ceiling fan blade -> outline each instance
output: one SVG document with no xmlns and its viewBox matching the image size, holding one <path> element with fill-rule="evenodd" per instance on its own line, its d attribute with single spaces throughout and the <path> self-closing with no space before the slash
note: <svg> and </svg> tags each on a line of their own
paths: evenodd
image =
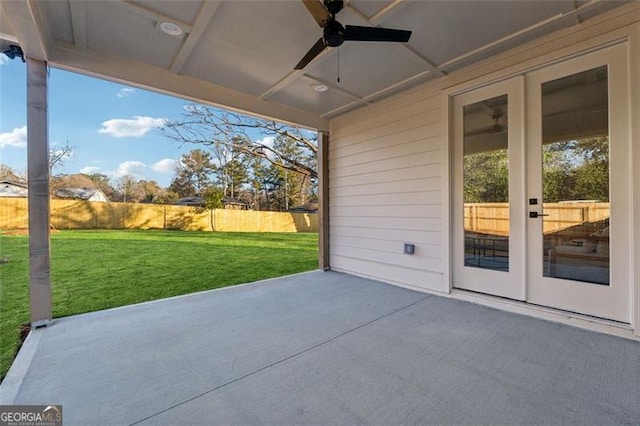
<svg viewBox="0 0 640 426">
<path fill-rule="evenodd" d="M 400 42 L 408 42 L 412 33 L 411 31 L 371 27 L 345 25 L 344 40 L 347 41 L 357 41 Z"/>
<path fill-rule="evenodd" d="M 328 21 L 332 17 L 319 0 L 301 0 L 320 27 L 324 27 Z"/>
<path fill-rule="evenodd" d="M 294 68 L 295 70 L 299 70 L 303 69 L 316 57 L 323 51 L 326 47 L 322 38 L 320 38 L 312 47 Z"/>
</svg>

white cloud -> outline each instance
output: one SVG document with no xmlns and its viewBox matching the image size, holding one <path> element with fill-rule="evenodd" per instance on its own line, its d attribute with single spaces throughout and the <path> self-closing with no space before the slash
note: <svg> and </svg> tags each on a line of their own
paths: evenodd
<svg viewBox="0 0 640 426">
<path fill-rule="evenodd" d="M 160 127 L 165 123 L 166 119 L 164 118 L 155 118 L 144 116 L 135 116 L 134 119 L 111 119 L 102 123 L 102 127 L 99 131 L 99 133 L 108 134 L 115 137 L 141 137 L 148 133 L 152 129 Z"/>
<path fill-rule="evenodd" d="M 92 166 L 87 166 L 79 170 L 80 173 L 89 175 L 98 174 L 106 174 L 100 167 Z"/>
<path fill-rule="evenodd" d="M 120 177 L 127 175 L 131 175 L 137 178 L 141 178 L 144 177 L 143 173 L 146 166 L 143 162 L 139 161 L 127 161 L 120 163 L 118 169 L 113 172 L 113 176 Z"/>
<path fill-rule="evenodd" d="M 5 64 L 9 62 L 10 60 L 10 58 L 4 54 L 0 54 L 0 66 Z"/>
<path fill-rule="evenodd" d="M 126 87 L 128 88 L 121 88 L 116 95 L 117 97 L 121 99 L 133 94 L 134 92 L 135 94 L 135 89 Z"/>
<path fill-rule="evenodd" d="M 150 167 L 157 172 L 166 173 L 170 173 L 174 172 L 177 165 L 179 161 L 172 159 L 166 158 L 157 162 Z"/>
<path fill-rule="evenodd" d="M 257 140 L 256 143 L 267 146 L 272 148 L 275 141 L 275 137 L 271 136 L 267 136 L 260 140 Z"/>
<path fill-rule="evenodd" d="M 14 128 L 12 132 L 0 133 L 0 148 L 9 146 L 16 147 L 26 147 L 27 143 L 27 127 L 26 125 L 19 128 Z"/>
<path fill-rule="evenodd" d="M 107 176 L 110 178 L 119 178 L 126 175 L 130 175 L 138 179 L 146 179 L 145 173 L 144 173 L 147 167 L 143 162 L 135 160 L 130 161 L 125 161 L 119 164 L 118 168 L 114 170 L 105 170 L 100 167 L 94 166 L 86 166 L 80 169 L 79 172 L 85 174 L 102 174 Z"/>
</svg>

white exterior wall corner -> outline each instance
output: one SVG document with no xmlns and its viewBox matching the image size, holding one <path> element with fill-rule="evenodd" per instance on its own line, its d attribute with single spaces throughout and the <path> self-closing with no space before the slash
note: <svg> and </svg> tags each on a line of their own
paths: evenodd
<svg viewBox="0 0 640 426">
<path fill-rule="evenodd" d="M 390 98 L 335 118 L 330 122 L 331 146 L 329 154 L 329 176 L 331 263 L 333 269 L 424 291 L 450 292 L 450 284 L 449 125 L 449 97 L 454 94 L 528 71 L 621 40 L 627 40 L 630 47 L 630 76 L 640 76 L 640 2 L 634 2 L 586 21 L 579 25 L 561 30 L 464 68 L 447 76 L 410 89 Z M 632 120 L 633 155 L 634 241 L 640 241 L 640 120 Z M 634 296 L 636 333 L 640 333 L 640 267 L 634 267 Z M 631 77 L 631 117 L 640 117 L 640 85 L 637 78 Z M 416 249 L 414 256 L 402 254 L 403 242 L 415 243 Z M 640 243 L 634 246 L 634 265 L 640 265 Z"/>
<path fill-rule="evenodd" d="M 634 285 L 632 288 L 632 302 L 635 309 L 632 310 L 632 323 L 634 327 L 634 332 L 636 336 L 640 336 L 640 118 L 640 84 L 637 77 L 640 76 L 640 24 L 635 26 L 634 30 L 630 37 L 630 71 L 631 81 L 630 106 L 631 126 L 630 133 L 632 140 L 631 146 L 632 152 L 630 157 L 632 162 L 631 167 L 632 179 L 633 212 L 632 221 L 632 239 L 634 246 L 632 261 L 632 274 L 634 281 Z"/>
</svg>

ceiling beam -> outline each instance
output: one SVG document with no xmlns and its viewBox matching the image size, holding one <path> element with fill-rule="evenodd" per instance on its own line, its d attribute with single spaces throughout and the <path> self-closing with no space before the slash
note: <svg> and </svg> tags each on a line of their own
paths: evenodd
<svg viewBox="0 0 640 426">
<path fill-rule="evenodd" d="M 81 1 L 69 0 L 74 44 L 79 47 L 83 48 L 87 47 L 88 43 L 87 13 L 87 2 Z"/>
<path fill-rule="evenodd" d="M 0 4 L 5 15 L 5 19 L 11 24 L 18 42 L 24 53 L 25 57 L 38 60 L 45 61 L 48 59 L 49 40 L 49 33 L 46 26 L 38 3 L 32 0 L 24 1 L 18 1 L 2 0 Z"/>
<path fill-rule="evenodd" d="M 433 76 L 429 71 L 425 71 L 380 90 L 356 101 L 350 103 L 323 114 L 322 117 L 329 119 L 339 114 L 358 107 L 375 102 L 376 99 L 387 96 L 392 92 L 402 90 L 403 88 L 413 86 L 427 80 Z"/>
<path fill-rule="evenodd" d="M 3 31 L 5 29 L 1 30 L 0 31 L 0 40 L 4 40 L 12 43 L 17 45 L 18 44 L 19 44 L 18 40 L 16 36 L 12 34 L 9 34 Z M 0 9 L 1 11 L 1 7 L 0 5 Z"/>
<path fill-rule="evenodd" d="M 394 14 L 401 10 L 409 4 L 409 0 L 393 0 L 392 2 L 383 8 L 368 19 L 371 24 L 377 26 L 390 17 Z"/>
<path fill-rule="evenodd" d="M 303 70 L 291 70 L 290 72 L 278 81 L 258 97 L 261 99 L 266 100 L 274 94 L 278 92 L 299 78 L 303 74 Z"/>
<path fill-rule="evenodd" d="M 326 81 L 322 79 L 309 74 L 304 74 L 301 78 L 308 80 L 312 84 L 322 84 L 326 86 L 332 90 L 332 91 L 337 92 L 352 98 L 357 101 L 361 101 L 369 103 L 363 99 L 363 97 L 346 90 L 342 87 L 336 84 Z"/>
<path fill-rule="evenodd" d="M 51 49 L 50 64 L 59 68 L 142 88 L 193 101 L 203 103 L 252 115 L 272 119 L 315 130 L 328 130 L 328 121 L 317 114 L 279 103 L 263 100 L 254 96 L 224 87 L 205 82 L 192 77 L 176 74 L 164 69 L 89 49 L 81 49 L 68 43 L 60 42 Z"/>
<path fill-rule="evenodd" d="M 387 18 L 391 17 L 392 12 L 397 12 L 408 4 L 408 0 L 395 0 L 384 8 L 375 14 L 373 17 L 369 18 L 349 3 L 345 6 L 353 15 L 364 23 L 377 27 Z M 422 55 L 420 54 L 407 43 L 398 44 L 412 56 L 428 71 L 432 74 L 439 77 L 446 74 L 438 68 L 438 67 Z"/>
<path fill-rule="evenodd" d="M 578 25 L 582 22 L 581 21 L 579 15 L 571 12 L 577 11 L 578 7 L 575 0 L 574 0 L 563 3 L 564 8 L 564 12 L 567 17 L 565 22 L 567 27 Z"/>
<path fill-rule="evenodd" d="M 289 85 L 294 81 L 304 75 L 304 69 L 307 69 L 312 64 L 316 65 L 324 61 L 332 55 L 328 54 L 334 49 L 326 49 L 322 52 L 303 69 L 301 70 L 292 70 L 263 93 L 259 97 L 260 99 L 267 100 L 273 95 Z"/>
<path fill-rule="evenodd" d="M 205 1 L 199 11 L 192 28 L 181 47 L 172 64 L 170 70 L 175 73 L 180 73 L 183 67 L 207 28 L 221 3 L 221 0 L 216 0 L 214 1 Z"/>
</svg>

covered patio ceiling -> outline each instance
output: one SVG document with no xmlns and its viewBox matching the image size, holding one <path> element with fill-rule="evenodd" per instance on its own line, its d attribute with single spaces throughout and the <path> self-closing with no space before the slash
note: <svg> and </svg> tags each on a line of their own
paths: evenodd
<svg viewBox="0 0 640 426">
<path fill-rule="evenodd" d="M 345 42 L 340 48 L 327 48 L 302 70 L 293 69 L 323 32 L 301 0 L 192 0 L 26 1 L 0 0 L 0 44 L 18 43 L 29 58 L 49 61 L 50 65 L 258 115 L 265 116 L 321 130 L 327 130 L 330 118 L 379 100 L 410 87 L 447 74 L 464 66 L 556 30 L 574 25 L 626 2 L 605 0 L 503 1 L 458 1 L 350 0 L 335 18 L 345 25 L 376 26 L 413 31 L 409 43 L 369 42 Z M 182 34 L 171 36 L 160 29 L 164 22 L 178 26 Z M 314 89 L 322 84 L 329 89 L 321 93 Z"/>
</svg>

